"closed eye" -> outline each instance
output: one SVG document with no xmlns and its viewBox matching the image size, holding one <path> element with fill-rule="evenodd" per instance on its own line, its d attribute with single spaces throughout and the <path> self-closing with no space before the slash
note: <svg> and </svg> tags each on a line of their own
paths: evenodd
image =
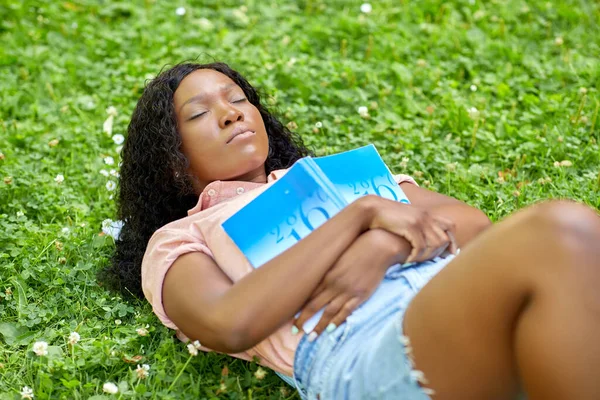
<svg viewBox="0 0 600 400">
<path fill-rule="evenodd" d="M 188 121 L 190 121 L 200 117 L 205 114 L 206 114 L 206 112 L 202 112 L 202 113 L 197 114 L 191 117 Z"/>
<path fill-rule="evenodd" d="M 238 103 L 248 100 L 245 98 L 240 99 L 232 102 L 234 103 Z"/>
</svg>

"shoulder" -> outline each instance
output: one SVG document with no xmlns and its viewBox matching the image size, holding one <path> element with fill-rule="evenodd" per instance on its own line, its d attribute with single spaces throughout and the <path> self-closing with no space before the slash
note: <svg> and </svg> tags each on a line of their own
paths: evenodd
<svg viewBox="0 0 600 400">
<path fill-rule="evenodd" d="M 202 235 L 198 230 L 190 229 L 191 221 L 181 221 L 191 217 L 187 217 L 166 225 L 155 232 L 149 241 L 141 264 L 141 280 L 143 292 L 147 300 L 151 303 L 156 314 L 166 326 L 170 326 L 170 321 L 166 316 L 162 307 L 162 288 L 165 276 L 175 261 L 181 256 L 188 253 L 197 252 L 205 253 L 213 259 L 213 255 Z"/>
</svg>

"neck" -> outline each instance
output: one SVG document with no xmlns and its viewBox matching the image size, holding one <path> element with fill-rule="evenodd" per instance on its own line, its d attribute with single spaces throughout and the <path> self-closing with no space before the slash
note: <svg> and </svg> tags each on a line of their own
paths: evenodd
<svg viewBox="0 0 600 400">
<path fill-rule="evenodd" d="M 258 168 L 241 175 L 232 178 L 226 179 L 221 179 L 224 181 L 239 181 L 261 183 L 266 183 L 267 179 L 264 164 Z M 212 182 L 202 182 L 198 179 L 194 179 L 193 186 L 195 191 L 197 195 L 200 195 L 207 185 Z"/>
<path fill-rule="evenodd" d="M 261 167 L 247 173 L 238 177 L 231 179 L 225 179 L 225 181 L 242 181 L 260 183 L 266 183 L 267 179 L 265 169 L 263 164 Z"/>
</svg>

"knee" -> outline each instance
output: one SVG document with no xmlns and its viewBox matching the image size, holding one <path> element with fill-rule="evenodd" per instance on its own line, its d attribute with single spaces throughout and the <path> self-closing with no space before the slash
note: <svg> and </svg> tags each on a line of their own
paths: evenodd
<svg viewBox="0 0 600 400">
<path fill-rule="evenodd" d="M 552 245 L 561 248 L 566 248 L 581 251 L 583 246 L 585 251 L 589 251 L 600 252 L 600 217 L 594 210 L 587 206 L 577 202 L 560 200 L 561 201 L 550 201 L 537 204 L 531 208 L 529 223 L 532 223 L 536 230 L 543 232 L 546 237 L 549 235 L 552 239 Z"/>
</svg>

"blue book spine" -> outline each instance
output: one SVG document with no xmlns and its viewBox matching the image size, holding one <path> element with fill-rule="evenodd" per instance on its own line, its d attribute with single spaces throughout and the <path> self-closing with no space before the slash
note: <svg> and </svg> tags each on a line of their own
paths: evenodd
<svg viewBox="0 0 600 400">
<path fill-rule="evenodd" d="M 377 151 L 374 145 L 370 144 L 366 146 L 333 155 L 315 158 L 313 160 L 334 185 L 349 204 L 363 195 L 373 194 L 410 205 L 408 198 L 394 179 L 391 172 Z"/>
</svg>

